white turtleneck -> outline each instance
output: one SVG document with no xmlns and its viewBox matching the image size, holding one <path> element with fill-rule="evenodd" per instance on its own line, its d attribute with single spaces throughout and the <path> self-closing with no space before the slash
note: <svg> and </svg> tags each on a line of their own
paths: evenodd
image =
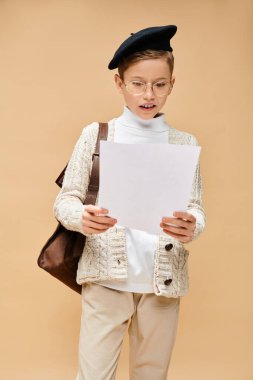
<svg viewBox="0 0 253 380">
<path fill-rule="evenodd" d="M 154 260 L 154 255 L 157 243 L 158 235 L 151 234 L 143 231 L 126 228 L 126 240 L 128 260 L 128 278 L 125 282 L 105 281 L 99 281 L 100 284 L 114 289 L 131 292 L 150 293 L 154 293 L 153 284 Z M 166 122 L 164 113 L 158 113 L 156 117 L 147 120 L 141 118 L 135 114 L 125 105 L 123 112 L 119 117 L 115 119 L 115 127 L 114 142 L 119 143 L 131 143 L 135 144 L 142 143 L 168 143 L 168 134 L 169 126 Z"/>
</svg>

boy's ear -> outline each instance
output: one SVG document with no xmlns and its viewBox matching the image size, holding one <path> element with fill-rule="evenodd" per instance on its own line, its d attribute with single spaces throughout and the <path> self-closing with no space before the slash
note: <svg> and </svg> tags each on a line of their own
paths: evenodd
<svg viewBox="0 0 253 380">
<path fill-rule="evenodd" d="M 171 88 L 169 94 L 172 92 L 175 81 L 175 77 L 176 76 L 172 75 L 171 79 L 170 83 L 171 81 Z"/>
<path fill-rule="evenodd" d="M 171 82 L 172 86 L 174 86 L 175 81 L 175 77 L 176 76 L 172 75 Z"/>
<path fill-rule="evenodd" d="M 115 74 L 114 77 L 115 82 L 117 89 L 119 92 L 120 93 L 122 93 L 122 80 L 118 74 Z"/>
</svg>

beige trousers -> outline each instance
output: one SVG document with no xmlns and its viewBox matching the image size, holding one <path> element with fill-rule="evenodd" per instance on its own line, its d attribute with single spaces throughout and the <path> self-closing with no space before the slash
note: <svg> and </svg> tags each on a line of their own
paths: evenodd
<svg viewBox="0 0 253 380">
<path fill-rule="evenodd" d="M 129 380 L 166 380 L 171 356 L 175 340 L 178 321 L 180 298 L 169 298 L 153 294 L 122 292 L 93 283 L 82 285 L 82 311 L 79 344 L 79 370 L 76 380 L 114 380 L 124 335 L 128 325 L 130 353 L 129 354 L 130 362 L 129 366 L 130 370 Z"/>
</svg>

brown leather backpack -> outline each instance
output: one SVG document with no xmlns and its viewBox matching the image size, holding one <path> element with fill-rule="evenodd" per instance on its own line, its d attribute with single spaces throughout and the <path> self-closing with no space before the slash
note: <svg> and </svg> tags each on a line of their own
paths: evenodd
<svg viewBox="0 0 253 380">
<path fill-rule="evenodd" d="M 37 260 L 38 266 L 46 271 L 76 292 L 81 293 L 82 286 L 76 283 L 76 275 L 78 262 L 83 250 L 86 238 L 83 234 L 66 229 L 59 221 L 58 224 L 54 232 L 44 245 Z M 99 156 L 100 140 L 107 140 L 108 130 L 108 123 L 99 123 L 99 128 L 95 151 L 92 158 L 93 160 L 91 174 L 87 195 L 83 204 L 91 204 L 95 205 L 97 195 L 99 187 Z M 63 180 L 67 164 L 55 181 L 58 186 L 62 187 Z"/>
</svg>

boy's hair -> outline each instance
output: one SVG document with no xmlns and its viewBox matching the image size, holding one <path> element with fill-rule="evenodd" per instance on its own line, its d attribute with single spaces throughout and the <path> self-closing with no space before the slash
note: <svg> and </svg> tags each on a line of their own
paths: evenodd
<svg viewBox="0 0 253 380">
<path fill-rule="evenodd" d="M 118 65 L 118 71 L 119 75 L 123 80 L 124 78 L 124 73 L 130 65 L 137 62 L 142 60 L 153 59 L 164 58 L 167 62 L 169 66 L 171 75 L 172 75 L 174 67 L 174 57 L 172 53 L 173 52 L 162 50 L 156 50 L 148 49 L 146 50 L 134 53 L 126 57 L 123 57 L 120 61 Z"/>
</svg>

